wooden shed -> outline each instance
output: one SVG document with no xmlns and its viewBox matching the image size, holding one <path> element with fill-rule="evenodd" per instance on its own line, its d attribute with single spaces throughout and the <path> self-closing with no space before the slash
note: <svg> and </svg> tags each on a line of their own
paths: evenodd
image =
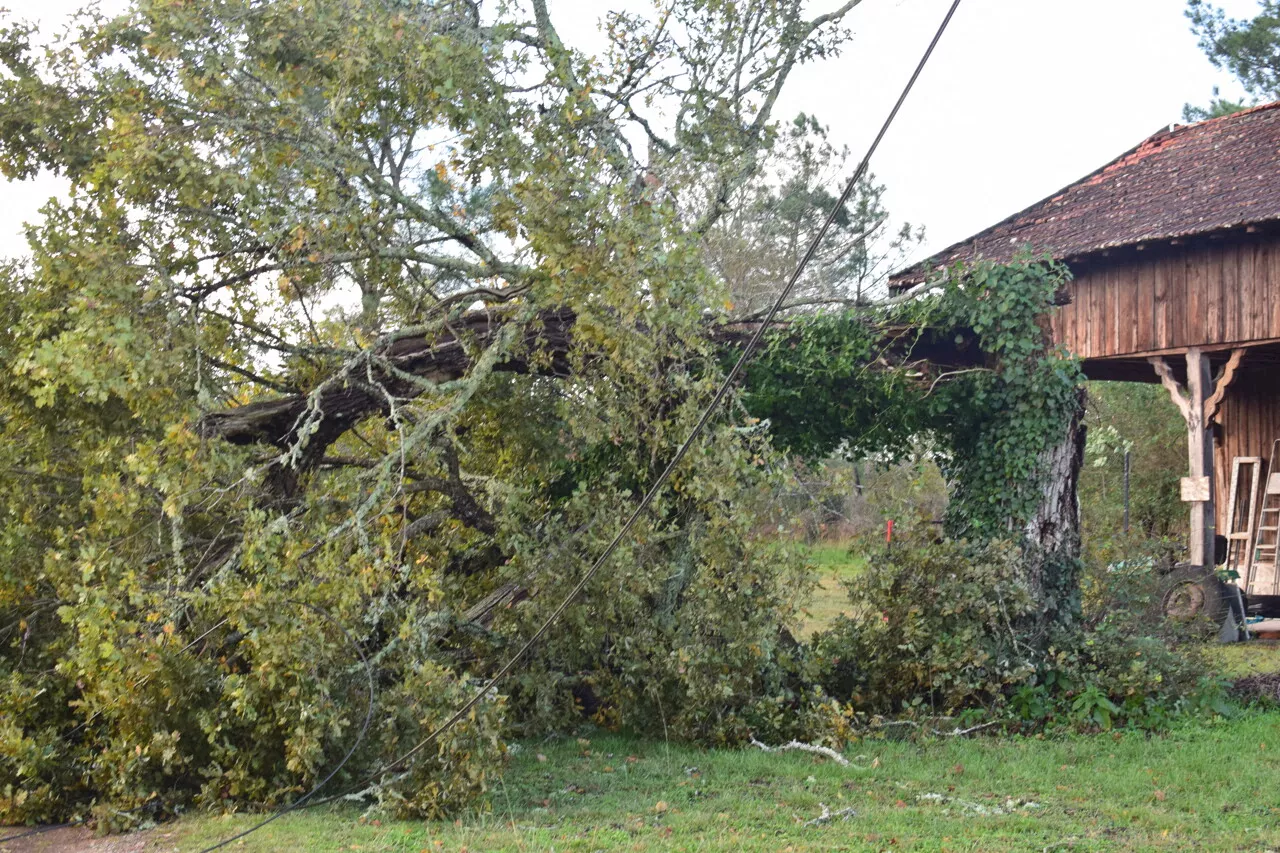
<svg viewBox="0 0 1280 853">
<path fill-rule="evenodd" d="M 1280 464 L 1273 481 L 1266 470 L 1280 432 L 1280 105 L 1280 101 L 1225 117 L 1162 130 L 1108 164 L 1044 200 L 894 276 L 892 286 L 900 290 L 923 280 L 930 270 L 979 257 L 1003 262 L 1026 250 L 1066 262 L 1074 274 L 1067 303 L 1053 319 L 1053 335 L 1080 359 L 1089 378 L 1164 383 L 1188 422 L 1189 477 L 1183 481 L 1183 496 L 1192 506 L 1190 561 L 1202 566 L 1214 563 L 1215 533 L 1232 534 L 1232 561 L 1257 564 L 1248 583 L 1258 595 L 1280 595 L 1275 555 L 1266 549 L 1280 534 L 1280 513 L 1266 513 L 1268 484 L 1280 490 Z M 1261 460 L 1243 465 L 1233 502 L 1232 478 L 1236 458 Z"/>
</svg>

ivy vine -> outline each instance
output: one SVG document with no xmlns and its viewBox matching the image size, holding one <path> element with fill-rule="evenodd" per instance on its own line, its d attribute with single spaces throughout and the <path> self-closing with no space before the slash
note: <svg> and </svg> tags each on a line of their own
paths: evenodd
<svg viewBox="0 0 1280 853">
<path fill-rule="evenodd" d="M 951 269 L 916 299 L 885 309 L 821 313 L 795 318 L 769 335 L 765 348 L 748 369 L 744 402 L 753 417 L 767 419 L 775 444 L 800 456 L 815 457 L 836 453 L 851 458 L 902 455 L 922 436 L 932 443 L 936 460 L 952 488 L 946 526 L 952 535 L 978 539 L 998 538 L 1025 524 L 1038 507 L 1042 455 L 1062 439 L 1077 404 L 1076 390 L 1083 378 L 1077 362 L 1051 341 L 1047 326 L 1056 295 L 1071 277 L 1065 266 L 1044 260 L 1021 260 L 1004 266 L 985 262 Z M 972 365 L 951 370 L 928 363 L 941 351 L 969 355 Z"/>
</svg>

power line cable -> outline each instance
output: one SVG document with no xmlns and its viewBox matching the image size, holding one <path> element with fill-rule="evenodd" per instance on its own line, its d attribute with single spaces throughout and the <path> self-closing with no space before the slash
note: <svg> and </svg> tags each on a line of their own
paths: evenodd
<svg viewBox="0 0 1280 853">
<path fill-rule="evenodd" d="M 403 755 L 382 769 L 381 773 L 391 770 L 415 755 L 459 721 L 508 674 L 557 621 L 613 554 L 640 518 L 658 496 L 666 482 L 688 453 L 723 402 L 775 319 L 867 170 L 871 159 L 894 121 L 950 23 L 962 0 L 954 0 L 942 23 L 893 108 L 844 190 L 837 204 L 832 208 L 791 277 L 759 325 L 692 430 L 654 483 L 600 556 L 542 625 L 490 680 L 440 726 Z"/>
<path fill-rule="evenodd" d="M 922 73 L 963 0 L 954 0 L 925 52 L 881 128 L 816 235 L 793 273 L 752 336 L 695 425 L 667 465 L 602 553 L 562 601 L 533 634 L 492 677 L 446 720 L 410 749 L 366 778 L 359 788 L 364 788 L 415 756 L 461 720 L 511 672 L 517 664 L 552 627 L 614 553 L 657 497 L 668 479 L 687 455 L 725 399 L 779 313 L 831 228 L 867 171 L 869 164 Z M 308 807 L 324 805 L 349 795 L 345 794 L 312 801 Z M 201 852 L 209 853 L 227 842 L 223 842 Z M 294 808 L 289 808 L 274 815 L 261 825 Z M 260 827 L 255 827 L 234 837 L 240 838 Z"/>
</svg>

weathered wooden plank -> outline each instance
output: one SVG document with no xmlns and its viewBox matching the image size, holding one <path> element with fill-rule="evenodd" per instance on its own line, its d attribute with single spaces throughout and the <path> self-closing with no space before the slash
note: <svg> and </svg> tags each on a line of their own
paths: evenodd
<svg viewBox="0 0 1280 853">
<path fill-rule="evenodd" d="M 1127 329 L 1128 337 L 1128 349 L 1134 350 L 1150 341 L 1151 302 L 1150 297 L 1150 263 L 1136 265 L 1130 269 L 1129 274 L 1137 286 L 1130 288 L 1131 297 L 1129 301 L 1131 316 Z"/>
<path fill-rule="evenodd" d="M 1082 294 L 1082 302 L 1085 312 L 1083 335 L 1081 342 L 1080 356 L 1093 357 L 1101 354 L 1098 348 L 1094 346 L 1094 338 L 1098 324 L 1097 314 L 1095 302 L 1096 287 L 1094 286 L 1096 279 L 1093 275 L 1086 280 L 1081 282 Z"/>
<path fill-rule="evenodd" d="M 1258 278 L 1259 289 L 1262 295 L 1262 304 L 1260 310 L 1267 335 L 1277 335 L 1276 330 L 1280 329 L 1280 295 L 1276 291 L 1280 286 L 1280 269 L 1277 265 L 1280 260 L 1280 245 L 1273 241 L 1261 242 L 1255 255 L 1255 272 Z"/>
<path fill-rule="evenodd" d="M 1082 293 L 1078 278 L 1071 283 L 1071 303 L 1069 307 L 1070 319 L 1064 330 L 1063 335 L 1058 339 L 1070 352 L 1075 353 L 1079 352 L 1081 337 L 1081 322 L 1084 315 L 1081 305 Z"/>
<path fill-rule="evenodd" d="M 1100 317 L 1104 325 L 1104 334 L 1101 339 L 1102 352 L 1111 353 L 1116 351 L 1115 339 L 1114 310 L 1114 268 L 1108 268 L 1102 272 L 1098 279 L 1099 289 L 1099 305 Z"/>
<path fill-rule="evenodd" d="M 1236 261 L 1239 286 L 1240 324 L 1238 341 L 1254 340 L 1261 335 L 1262 331 L 1259 314 L 1260 300 L 1256 289 L 1255 254 L 1257 242 L 1249 241 L 1236 247 Z"/>
<path fill-rule="evenodd" d="M 1102 354 L 1112 352 L 1107 342 L 1111 331 L 1106 318 L 1107 291 L 1107 268 L 1102 268 L 1093 278 L 1091 282 L 1091 303 L 1095 318 L 1094 329 L 1091 339 L 1091 348 L 1095 354 Z"/>
<path fill-rule="evenodd" d="M 1152 340 L 1157 350 L 1173 346 L 1173 335 L 1170 328 L 1169 292 L 1172 282 L 1171 268 L 1174 261 L 1167 257 L 1156 260 L 1151 266 L 1153 273 L 1153 325 Z"/>
<path fill-rule="evenodd" d="M 1216 246 L 1207 250 L 1201 262 L 1192 264 L 1193 277 L 1189 281 L 1189 286 L 1195 289 L 1201 297 L 1199 320 L 1200 326 L 1199 343 L 1218 343 L 1222 341 L 1223 315 L 1223 295 L 1221 275 L 1222 263 L 1222 250 Z M 1191 321 L 1196 323 L 1196 317 L 1191 317 Z M 1194 335 L 1195 325 L 1190 328 Z"/>
<path fill-rule="evenodd" d="M 1219 337 L 1207 343 L 1232 342 L 1248 339 L 1243 330 L 1241 295 L 1241 285 L 1239 275 L 1239 245 L 1225 245 L 1218 248 L 1216 254 L 1217 264 L 1208 268 L 1210 279 L 1209 286 L 1214 287 L 1219 295 L 1220 312 L 1220 328 Z"/>
<path fill-rule="evenodd" d="M 1073 284 L 1073 299 L 1071 307 L 1070 340 L 1068 347 L 1071 352 L 1076 352 L 1082 342 L 1082 319 L 1085 313 L 1081 304 L 1080 290 L 1077 284 Z"/>
<path fill-rule="evenodd" d="M 1127 278 L 1125 266 L 1116 266 L 1106 278 L 1111 285 L 1111 345 L 1116 353 L 1129 349 L 1129 330 L 1133 328 L 1133 311 L 1131 306 L 1133 301 L 1133 282 Z M 1120 287 L 1122 281 L 1125 287 Z"/>
<path fill-rule="evenodd" d="M 1109 338 L 1108 345 L 1111 351 L 1119 352 L 1127 348 L 1123 327 L 1127 298 L 1132 292 L 1132 282 L 1125 281 L 1124 266 L 1109 268 L 1107 277 Z M 1122 281 L 1129 286 L 1120 287 Z"/>
<path fill-rule="evenodd" d="M 1155 312 L 1154 297 L 1156 271 L 1159 266 L 1159 261 L 1139 265 L 1136 270 L 1137 286 L 1135 293 L 1135 320 L 1131 342 L 1131 349 L 1138 352 L 1142 346 L 1155 343 L 1155 337 L 1153 333 Z"/>
<path fill-rule="evenodd" d="M 1270 327 L 1268 314 L 1269 296 L 1266 290 L 1265 272 L 1258 267 L 1262 261 L 1262 241 L 1255 241 L 1248 246 L 1246 255 L 1242 260 L 1242 278 L 1247 276 L 1249 287 L 1250 340 L 1266 337 Z"/>
</svg>

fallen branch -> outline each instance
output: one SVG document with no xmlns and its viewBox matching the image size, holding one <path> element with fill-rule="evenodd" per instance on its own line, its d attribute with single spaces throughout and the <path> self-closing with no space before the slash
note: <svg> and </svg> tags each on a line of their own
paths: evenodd
<svg viewBox="0 0 1280 853">
<path fill-rule="evenodd" d="M 831 748 L 817 745 L 803 743 L 795 740 L 781 746 L 771 747 L 762 743 L 752 736 L 749 743 L 754 746 L 766 752 L 772 753 L 795 750 L 821 755 L 829 758 L 843 766 L 849 766 L 849 761 L 843 756 Z"/>
<path fill-rule="evenodd" d="M 406 330 L 389 336 L 384 343 L 356 356 L 312 392 L 295 394 L 208 413 L 195 424 L 198 435 L 242 445 L 261 443 L 289 450 L 293 466 L 303 471 L 319 463 L 341 435 L 366 417 L 388 414 L 395 401 L 414 398 L 430 385 L 454 381 L 470 375 L 479 354 L 495 344 L 506 325 L 516 320 L 514 311 L 474 311 L 453 320 L 444 328 Z M 523 322 L 511 351 L 502 353 L 492 367 L 493 372 L 530 373 L 559 378 L 572 375 L 576 314 L 569 309 L 545 311 Z M 939 371 L 975 369 L 986 359 L 968 333 L 959 335 L 905 326 L 877 326 L 884 348 L 884 369 L 905 363 L 927 363 Z M 745 345 L 758 323 L 708 324 L 707 339 L 716 345 L 731 350 Z M 921 383 L 930 378 L 921 373 Z"/>
<path fill-rule="evenodd" d="M 1043 807 L 1039 803 L 1024 799 L 1007 798 L 1002 805 L 989 805 L 968 801 L 937 793 L 925 793 L 917 796 L 917 801 L 924 802 L 932 802 L 947 806 L 953 805 L 959 807 L 962 812 L 978 816 L 1003 816 Z"/>
<path fill-rule="evenodd" d="M 993 720 L 963 729 L 957 727 L 950 731 L 945 731 L 932 727 L 928 728 L 928 732 L 939 737 L 961 737 L 1002 724 L 1003 720 Z M 922 723 L 912 720 L 891 720 L 889 721 L 875 721 L 872 725 L 868 726 L 867 731 L 897 727 L 908 727 L 920 730 L 926 728 Z"/>
<path fill-rule="evenodd" d="M 962 737 L 975 732 L 999 725 L 1003 721 L 997 720 L 996 720 L 963 729 L 956 728 L 950 732 L 943 732 L 935 729 L 934 733 L 940 736 L 955 737 Z"/>
<path fill-rule="evenodd" d="M 819 826 L 828 823 L 837 818 L 839 818 L 843 821 L 847 820 L 857 814 L 853 808 L 845 808 L 833 813 L 829 809 L 825 803 L 819 803 L 822 814 L 815 818 L 804 823 L 804 826 Z"/>
<path fill-rule="evenodd" d="M 1041 853 L 1047 853 L 1058 848 L 1070 846 L 1073 846 L 1075 842 L 1081 839 L 1077 836 L 1072 836 L 1061 841 L 1050 844 L 1042 848 Z"/>
</svg>

